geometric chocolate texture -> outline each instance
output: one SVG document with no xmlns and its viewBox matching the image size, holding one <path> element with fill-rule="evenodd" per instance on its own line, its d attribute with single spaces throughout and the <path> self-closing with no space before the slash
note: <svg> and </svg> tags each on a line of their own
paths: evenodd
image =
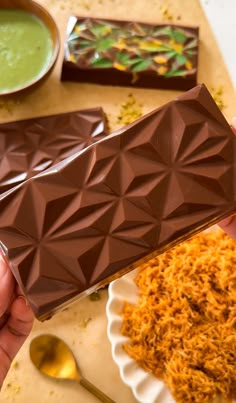
<svg viewBox="0 0 236 403">
<path fill-rule="evenodd" d="M 134 268 L 144 261 L 158 254 L 236 211 L 235 174 L 236 137 L 204 85 L 199 85 L 186 93 L 124 128 L 91 145 L 76 155 L 61 162 L 0 196 L 0 236 L 1 244 L 17 281 L 22 288 L 37 317 L 42 321 L 73 300 L 88 294 Z"/>
<path fill-rule="evenodd" d="M 0 124 L 0 193 L 2 193 L 44 170 L 56 163 L 79 151 L 95 141 L 103 137 L 106 133 L 106 124 L 104 114 L 102 108 L 94 108 L 80 111 L 66 113 L 50 116 L 42 117 L 7 123 Z"/>
</svg>

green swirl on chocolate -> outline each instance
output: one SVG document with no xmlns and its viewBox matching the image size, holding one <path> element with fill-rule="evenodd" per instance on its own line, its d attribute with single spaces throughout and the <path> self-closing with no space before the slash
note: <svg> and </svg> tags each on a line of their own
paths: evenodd
<svg viewBox="0 0 236 403">
<path fill-rule="evenodd" d="M 67 59 L 80 65 L 84 68 L 114 68 L 121 71 L 134 73 L 134 78 L 136 73 L 148 70 L 156 71 L 159 76 L 170 77 L 185 76 L 192 73 L 196 66 L 198 39 L 194 30 L 188 29 L 181 27 L 169 25 L 157 26 L 132 22 L 120 24 L 113 21 L 108 21 L 93 19 L 83 19 L 76 22 L 68 38 L 68 51 Z"/>
</svg>

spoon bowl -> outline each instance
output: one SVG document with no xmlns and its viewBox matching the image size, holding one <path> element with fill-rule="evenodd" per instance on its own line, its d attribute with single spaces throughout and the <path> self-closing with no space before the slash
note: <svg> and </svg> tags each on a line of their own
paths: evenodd
<svg viewBox="0 0 236 403">
<path fill-rule="evenodd" d="M 61 379 L 70 379 L 79 381 L 80 377 L 78 368 L 74 357 L 72 352 L 66 344 L 60 339 L 54 336 L 48 335 L 43 335 L 38 337 L 33 340 L 30 346 L 30 355 L 31 359 L 34 364 L 43 374 L 54 378 Z"/>
<path fill-rule="evenodd" d="M 70 349 L 64 341 L 53 335 L 45 334 L 47 335 L 41 335 L 33 339 L 30 345 L 30 357 L 32 362 L 40 372 L 52 378 L 61 379 L 73 380 L 78 382 L 91 393 L 101 401 L 104 403 L 116 403 L 97 388 L 81 375 L 75 357 Z"/>
</svg>

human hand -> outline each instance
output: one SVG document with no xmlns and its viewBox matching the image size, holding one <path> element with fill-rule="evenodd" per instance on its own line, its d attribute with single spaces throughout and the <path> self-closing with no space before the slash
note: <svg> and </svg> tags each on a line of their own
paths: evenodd
<svg viewBox="0 0 236 403">
<path fill-rule="evenodd" d="M 16 285 L 15 280 L 3 256 L 0 253 L 0 389 L 10 367 L 12 361 L 29 334 L 33 324 L 33 314 L 31 310 L 27 305 L 24 297 L 21 295 L 20 290 Z"/>
<path fill-rule="evenodd" d="M 236 215 L 235 215 L 228 217 L 217 224 L 226 232 L 226 233 L 234 239 L 236 240 Z M 232 120 L 232 126 L 234 129 L 236 135 L 236 115 Z"/>
</svg>

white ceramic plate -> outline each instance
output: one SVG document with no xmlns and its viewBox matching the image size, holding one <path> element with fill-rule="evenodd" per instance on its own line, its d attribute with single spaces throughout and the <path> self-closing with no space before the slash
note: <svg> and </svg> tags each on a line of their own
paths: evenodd
<svg viewBox="0 0 236 403">
<path fill-rule="evenodd" d="M 135 360 L 131 359 L 123 349 L 122 345 L 129 339 L 121 334 L 120 330 L 122 322 L 121 312 L 123 307 L 124 300 L 134 304 L 138 299 L 137 288 L 133 280 L 135 278 L 137 271 L 135 270 L 128 274 L 112 282 L 109 286 L 108 292 L 109 294 L 106 310 L 108 321 L 108 335 L 112 348 L 112 356 L 119 369 L 122 380 L 126 384 L 131 388 L 134 395 L 138 402 L 143 403 L 175 403 L 168 389 L 164 386 L 163 382 L 160 381 L 151 374 L 145 371 L 139 366 Z"/>
<path fill-rule="evenodd" d="M 131 359 L 122 347 L 124 343 L 129 341 L 129 338 L 123 336 L 120 331 L 122 323 L 122 318 L 121 314 L 124 302 L 136 303 L 138 299 L 137 287 L 133 281 L 137 274 L 137 269 L 120 278 L 114 281 L 109 285 L 108 292 L 108 301 L 106 307 L 106 312 L 108 320 L 108 337 L 110 341 L 112 349 L 112 356 L 119 369 L 123 382 L 129 386 L 138 402 L 143 403 L 175 403 L 175 401 L 170 393 L 168 388 L 160 381 L 150 373 L 142 369 L 135 360 Z M 219 402 L 216 398 L 213 403 Z M 223 399 L 221 403 L 226 402 Z M 235 399 L 232 403 L 236 403 Z"/>
</svg>

